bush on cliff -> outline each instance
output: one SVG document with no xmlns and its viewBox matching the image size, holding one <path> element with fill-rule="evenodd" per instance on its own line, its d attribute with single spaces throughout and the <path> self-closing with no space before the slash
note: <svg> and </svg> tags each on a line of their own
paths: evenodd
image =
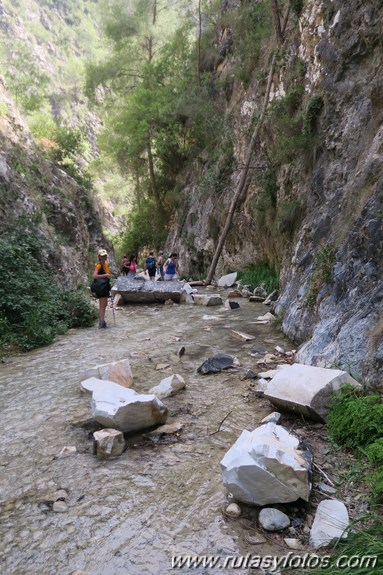
<svg viewBox="0 0 383 575">
<path fill-rule="evenodd" d="M 30 233 L 20 231 L 4 235 L 0 239 L 0 252 L 2 256 L 2 266 L 3 272 L 0 276 L 0 349 L 4 352 L 10 349 L 18 349 L 25 351 L 51 343 L 56 335 L 64 332 L 71 327 L 86 327 L 93 324 L 97 316 L 97 312 L 90 302 L 88 297 L 81 292 L 70 290 L 63 290 L 53 282 L 43 265 L 41 256 L 42 248 L 40 241 Z"/>
</svg>

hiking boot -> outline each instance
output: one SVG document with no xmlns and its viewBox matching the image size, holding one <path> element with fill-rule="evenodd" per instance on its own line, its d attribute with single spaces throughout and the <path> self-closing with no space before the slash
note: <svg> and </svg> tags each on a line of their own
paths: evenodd
<svg viewBox="0 0 383 575">
<path fill-rule="evenodd" d="M 102 321 L 99 321 L 99 329 L 102 328 L 106 328 L 107 326 L 106 327 L 106 323 L 103 319 Z"/>
</svg>

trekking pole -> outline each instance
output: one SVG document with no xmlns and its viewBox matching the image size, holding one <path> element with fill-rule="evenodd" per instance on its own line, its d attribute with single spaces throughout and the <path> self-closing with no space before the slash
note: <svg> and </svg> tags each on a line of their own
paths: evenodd
<svg viewBox="0 0 383 575">
<path fill-rule="evenodd" d="M 111 299 L 111 304 L 113 317 L 114 325 L 116 325 L 115 315 L 114 302 L 114 297 L 112 294 Z"/>
</svg>

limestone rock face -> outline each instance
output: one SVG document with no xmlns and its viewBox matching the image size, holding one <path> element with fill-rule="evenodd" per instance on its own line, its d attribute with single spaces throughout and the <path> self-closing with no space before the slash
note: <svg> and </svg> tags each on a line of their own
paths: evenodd
<svg viewBox="0 0 383 575">
<path fill-rule="evenodd" d="M 111 381 L 125 387 L 129 388 L 133 386 L 133 376 L 131 370 L 129 359 L 124 359 L 119 361 L 100 365 L 85 370 L 81 375 L 81 381 L 84 381 L 90 378 L 94 378 Z M 82 385 L 83 391 L 87 391 Z"/>
<path fill-rule="evenodd" d="M 299 447 L 299 439 L 288 432 L 285 428 L 274 423 L 267 423 L 251 432 L 244 430 L 238 439 L 221 460 L 221 466 L 224 485 L 232 493 L 236 500 L 249 504 L 262 505 L 291 502 L 301 498 L 308 502 L 311 486 L 309 478 L 312 460 L 311 452 L 307 449 L 303 451 Z"/>
<path fill-rule="evenodd" d="M 268 384 L 264 396 L 279 408 L 295 412 L 318 421 L 325 421 L 328 413 L 328 405 L 331 394 L 335 391 L 339 389 L 341 385 L 345 383 L 361 387 L 359 383 L 350 376 L 347 372 L 340 370 L 322 368 L 304 365 L 296 363 L 276 372 L 276 374 Z"/>
<path fill-rule="evenodd" d="M 97 380 L 91 379 L 94 386 L 92 394 L 91 405 L 93 417 L 102 425 L 108 428 L 118 429 L 123 432 L 130 432 L 148 428 L 165 423 L 168 415 L 168 410 L 165 406 L 158 398 L 151 394 L 139 394 L 132 390 L 109 381 L 101 380 L 101 384 L 97 384 Z"/>
</svg>

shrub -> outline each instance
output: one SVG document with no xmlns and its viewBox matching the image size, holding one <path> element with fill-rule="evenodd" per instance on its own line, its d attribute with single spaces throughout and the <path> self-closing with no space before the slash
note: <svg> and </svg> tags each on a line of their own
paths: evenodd
<svg viewBox="0 0 383 575">
<path fill-rule="evenodd" d="M 42 247 L 40 241 L 30 233 L 15 232 L 3 235 L 0 239 L 0 249 L 3 256 L 3 265 L 8 273 L 0 275 L 0 347 L 4 350 L 16 347 L 23 351 L 51 343 L 56 335 L 65 332 L 68 327 L 90 326 L 98 316 L 94 307 L 84 296 L 70 290 L 63 290 L 53 282 L 51 277 L 44 268 L 42 257 Z"/>
<path fill-rule="evenodd" d="M 363 447 L 383 437 L 383 405 L 382 398 L 378 395 L 373 394 L 369 395 L 362 395 L 361 391 L 349 385 L 344 385 L 335 397 L 330 408 L 328 420 L 328 427 L 330 436 L 335 442 L 348 448 L 354 448 Z"/>
<path fill-rule="evenodd" d="M 250 285 L 252 289 L 261 286 L 269 293 L 279 288 L 279 280 L 278 273 L 275 268 L 271 266 L 268 262 L 263 262 L 265 263 L 256 264 L 243 271 L 238 274 L 238 278 L 245 284 Z"/>
</svg>

